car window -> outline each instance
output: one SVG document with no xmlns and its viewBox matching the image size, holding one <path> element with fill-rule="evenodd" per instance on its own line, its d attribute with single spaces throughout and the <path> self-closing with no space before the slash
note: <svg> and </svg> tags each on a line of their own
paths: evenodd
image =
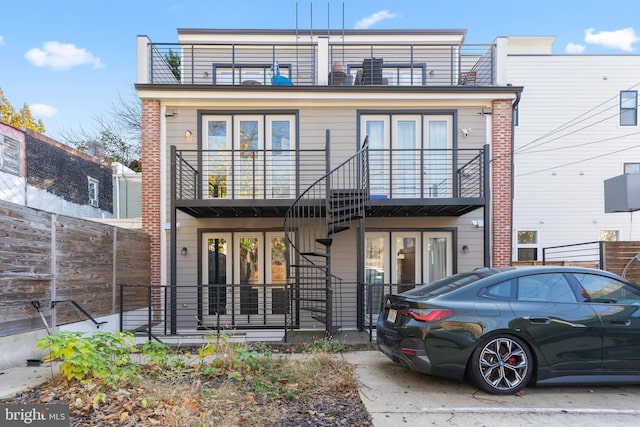
<svg viewBox="0 0 640 427">
<path fill-rule="evenodd" d="M 490 298 L 507 300 L 513 298 L 512 292 L 513 286 L 511 285 L 515 282 L 512 279 L 507 281 L 503 282 L 487 287 L 483 293 L 483 295 Z"/>
<path fill-rule="evenodd" d="M 576 302 L 577 300 L 570 285 L 563 273 L 547 273 L 543 274 L 538 274 L 520 277 L 518 280 L 517 293 L 517 300 L 522 301 L 560 302 Z"/>
<path fill-rule="evenodd" d="M 587 273 L 574 273 L 574 277 L 576 278 L 587 294 L 589 299 L 593 302 L 617 303 L 624 304 L 640 304 L 640 289 L 610 277 Z"/>
<path fill-rule="evenodd" d="M 405 292 L 402 294 L 416 298 L 441 295 L 459 288 L 496 273 L 496 270 L 484 270 L 482 271 L 478 271 L 456 274 L 415 288 Z"/>
</svg>

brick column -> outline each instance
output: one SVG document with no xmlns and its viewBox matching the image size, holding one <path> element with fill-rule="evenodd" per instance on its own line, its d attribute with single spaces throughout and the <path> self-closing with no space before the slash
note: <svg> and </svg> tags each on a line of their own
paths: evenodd
<svg viewBox="0 0 640 427">
<path fill-rule="evenodd" d="M 511 265 L 512 229 L 512 189 L 511 185 L 512 171 L 512 154 L 511 150 L 512 128 L 512 100 L 494 100 L 492 107 L 492 131 L 491 154 L 491 189 L 492 193 L 491 204 L 491 214 L 492 256 L 491 263 L 493 267 L 507 266 Z"/>
<path fill-rule="evenodd" d="M 161 153 L 160 148 L 160 102 L 156 100 L 143 99 L 142 104 L 142 230 L 150 236 L 150 273 L 152 285 L 161 285 L 161 232 L 160 199 L 161 195 L 160 178 Z"/>
</svg>

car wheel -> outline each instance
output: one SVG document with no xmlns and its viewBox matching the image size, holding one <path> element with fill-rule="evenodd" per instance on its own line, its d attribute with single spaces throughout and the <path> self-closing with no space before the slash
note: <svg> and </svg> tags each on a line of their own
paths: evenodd
<svg viewBox="0 0 640 427">
<path fill-rule="evenodd" d="M 502 395 L 514 394 L 523 389 L 530 381 L 533 371 L 533 361 L 531 352 L 526 344 L 521 340 L 515 337 L 507 335 L 501 335 L 492 337 L 478 346 L 473 352 L 470 367 L 471 378 L 479 388 L 491 394 Z"/>
</svg>

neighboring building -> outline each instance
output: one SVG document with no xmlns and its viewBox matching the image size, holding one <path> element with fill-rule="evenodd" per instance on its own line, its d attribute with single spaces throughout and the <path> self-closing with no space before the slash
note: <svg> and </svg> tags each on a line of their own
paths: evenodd
<svg viewBox="0 0 640 427">
<path fill-rule="evenodd" d="M 97 159 L 31 130 L 20 130 L 0 121 L 0 199 L 33 208 L 73 217 L 96 218 L 112 217 L 112 195 L 111 168 Z"/>
<path fill-rule="evenodd" d="M 479 266 L 503 266 L 511 263 L 511 176 L 512 112 L 523 88 L 509 85 L 495 63 L 506 54 L 501 45 L 464 45 L 465 30 L 340 30 L 319 34 L 302 30 L 178 30 L 178 43 L 154 44 L 145 35 L 138 38 L 137 92 L 142 101 L 143 230 L 151 235 L 152 285 L 167 285 L 165 326 L 169 332 L 213 328 L 257 330 L 352 330 L 369 328 L 380 306 L 382 291 L 429 281 Z M 180 57 L 179 67 L 166 61 L 170 52 Z"/>
<path fill-rule="evenodd" d="M 605 240 L 640 240 L 640 226 L 633 224 L 633 213 L 605 213 L 604 181 L 623 174 L 640 172 L 640 128 L 638 124 L 638 90 L 640 70 L 640 55 L 598 55 L 552 54 L 553 37 L 512 37 L 498 39 L 497 44 L 505 44 L 507 53 L 503 70 L 507 82 L 524 88 L 517 110 L 517 121 L 514 132 L 514 162 L 513 261 L 542 261 L 542 248 Z M 583 257 L 594 255 L 583 253 Z"/>
</svg>

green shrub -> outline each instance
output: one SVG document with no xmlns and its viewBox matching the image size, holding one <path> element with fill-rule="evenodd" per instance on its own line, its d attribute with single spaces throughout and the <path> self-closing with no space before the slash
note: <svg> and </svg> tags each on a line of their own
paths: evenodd
<svg viewBox="0 0 640 427">
<path fill-rule="evenodd" d="M 62 331 L 55 334 L 41 338 L 37 344 L 37 348 L 49 351 L 45 361 L 61 361 L 60 371 L 68 379 L 76 379 L 82 381 L 92 378 L 101 380 L 110 386 L 115 387 L 123 383 L 128 383 L 137 378 L 138 365 L 131 361 L 131 353 L 136 352 L 133 335 L 117 331 L 92 333 Z"/>
</svg>

